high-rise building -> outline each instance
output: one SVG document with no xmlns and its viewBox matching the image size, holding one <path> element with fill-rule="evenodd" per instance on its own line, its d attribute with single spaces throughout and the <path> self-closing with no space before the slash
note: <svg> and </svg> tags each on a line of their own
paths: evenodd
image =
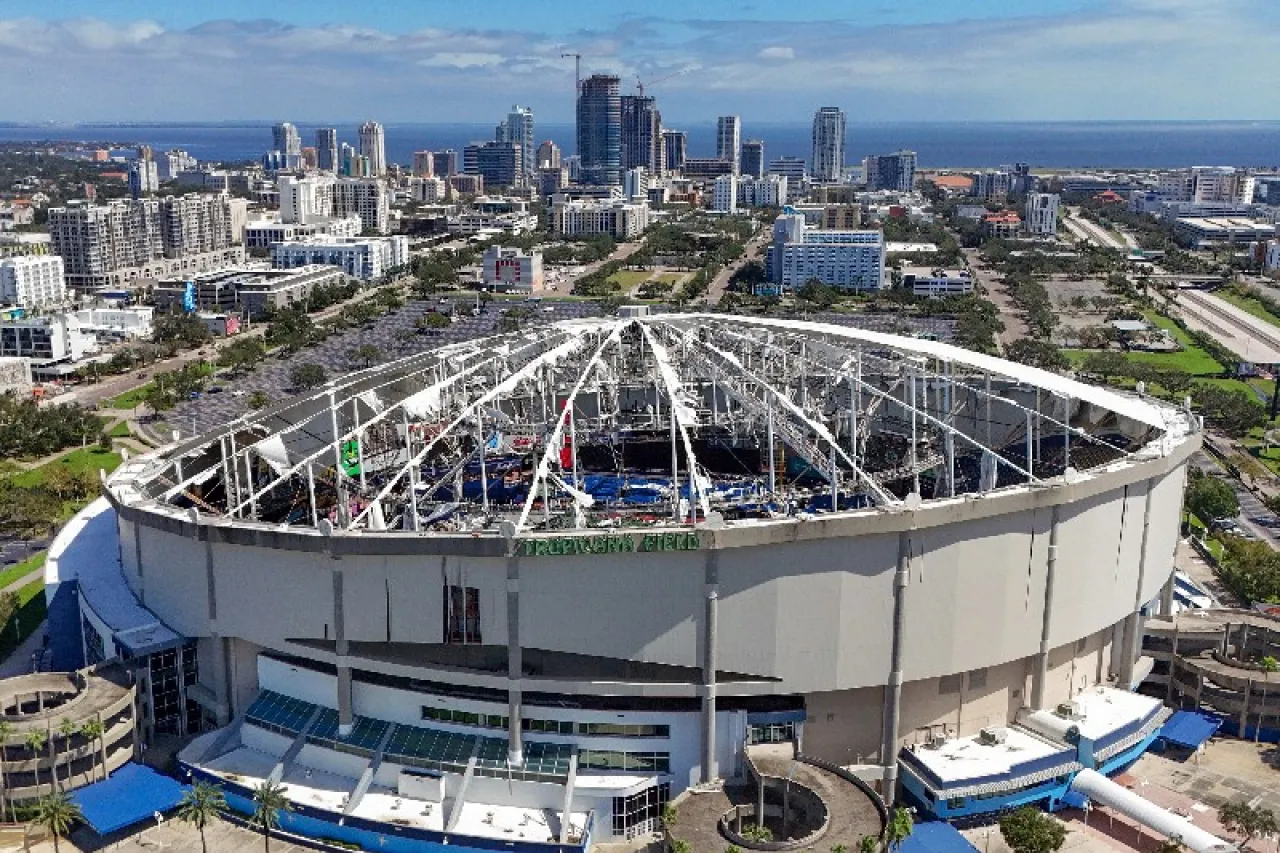
<svg viewBox="0 0 1280 853">
<path fill-rule="evenodd" d="M 138 159 L 131 162 L 128 169 L 128 184 L 131 197 L 136 199 L 155 192 L 159 189 L 158 171 L 156 162 L 149 158 L 143 159 Z"/>
<path fill-rule="evenodd" d="M 313 172 L 318 170 L 318 150 L 313 146 L 303 146 L 302 151 L 301 163 L 303 171 L 311 171 Z"/>
<path fill-rule="evenodd" d="M 672 130 L 663 130 L 662 135 L 664 152 L 665 170 L 673 171 L 682 169 L 687 156 L 687 135 L 684 131 Z"/>
<path fill-rule="evenodd" d="M 975 197 L 990 200 L 1001 200 L 1008 196 L 1013 190 L 1013 177 L 1009 171 L 1002 169 L 993 169 L 972 174 L 973 183 L 970 194 Z"/>
<path fill-rule="evenodd" d="M 523 186 L 525 181 L 522 157 L 523 149 L 519 143 L 491 141 L 481 144 L 474 144 L 466 146 L 463 153 L 464 173 L 483 176 L 486 187 L 508 187 Z"/>
<path fill-rule="evenodd" d="M 531 183 L 533 174 L 536 170 L 535 155 L 535 126 L 533 113 L 530 108 L 517 105 L 513 105 L 505 122 L 507 130 L 505 140 L 500 140 L 518 145 L 521 150 L 521 170 L 522 178 L 519 185 L 523 186 Z"/>
<path fill-rule="evenodd" d="M 374 177 L 382 176 L 386 172 L 387 164 L 385 149 L 385 139 L 383 126 L 379 122 L 369 121 L 361 125 L 359 131 L 359 151 L 361 155 L 369 158 L 369 167 Z"/>
<path fill-rule="evenodd" d="M 1058 195 L 1047 193 L 1030 193 L 1027 197 L 1024 223 L 1027 230 L 1033 234 L 1052 236 L 1056 233 L 1057 228 L 1060 199 Z"/>
<path fill-rule="evenodd" d="M 812 174 L 815 181 L 837 181 L 841 178 L 844 162 L 846 123 L 845 113 L 837 107 L 822 107 L 815 113 L 812 129 Z"/>
<path fill-rule="evenodd" d="M 768 174 L 775 174 L 784 176 L 788 179 L 788 183 L 791 188 L 799 187 L 803 182 L 806 170 L 806 163 L 803 159 L 789 156 L 785 156 L 771 161 L 768 168 Z"/>
<path fill-rule="evenodd" d="M 786 292 L 802 286 L 811 279 L 843 289 L 859 291 L 880 290 L 884 281 L 885 242 L 880 230 L 817 230 L 807 227 L 803 214 L 782 214 L 774 223 L 772 245 L 768 248 L 767 267 L 773 284 Z"/>
<path fill-rule="evenodd" d="M 787 203 L 788 181 L 785 176 L 771 174 L 757 179 L 744 176 L 738 183 L 737 192 L 737 205 L 744 207 L 782 207 Z"/>
<path fill-rule="evenodd" d="M 459 173 L 458 152 L 453 149 L 445 149 L 445 150 L 433 152 L 432 156 L 433 162 L 433 172 L 436 176 L 447 178 Z"/>
<path fill-rule="evenodd" d="M 354 159 L 358 156 L 355 148 L 349 144 L 345 142 L 341 144 L 337 169 L 339 174 L 347 176 L 351 175 L 352 163 Z"/>
<path fill-rule="evenodd" d="M 717 122 L 716 145 L 716 158 L 730 162 L 734 175 L 740 171 L 740 116 L 720 116 Z"/>
<path fill-rule="evenodd" d="M 284 159 L 284 169 L 301 169 L 301 139 L 296 126 L 288 122 L 283 122 L 273 126 L 273 149 L 281 153 Z"/>
<path fill-rule="evenodd" d="M 620 79 L 616 75 L 596 74 L 582 81 L 577 106 L 577 141 L 578 155 L 581 159 L 581 181 L 586 184 L 615 186 L 621 184 L 621 109 L 619 89 Z"/>
<path fill-rule="evenodd" d="M 536 152 L 536 169 L 557 169 L 561 168 L 561 151 L 558 145 L 554 141 L 546 140 L 539 145 Z"/>
<path fill-rule="evenodd" d="M 621 167 L 624 171 L 636 168 L 642 168 L 655 175 L 662 173 L 663 153 L 661 119 L 654 97 L 626 95 L 620 97 L 621 121 Z"/>
<path fill-rule="evenodd" d="M 172 149 L 156 158 L 158 176 L 161 181 L 174 180 L 180 172 L 194 170 L 197 165 L 196 158 L 183 149 Z"/>
<path fill-rule="evenodd" d="M 717 177 L 714 182 L 712 210 L 727 213 L 737 213 L 737 205 L 738 176 L 730 173 Z"/>
<path fill-rule="evenodd" d="M 756 139 L 743 141 L 741 148 L 740 171 L 743 176 L 758 179 L 763 177 L 765 173 L 764 141 Z"/>
<path fill-rule="evenodd" d="M 888 155 L 872 155 L 863 159 L 863 178 L 868 190 L 890 190 L 900 192 L 911 192 L 914 188 L 917 157 L 916 152 L 908 150 L 901 150 Z"/>
<path fill-rule="evenodd" d="M 648 171 L 642 167 L 634 167 L 624 172 L 623 191 L 623 197 L 627 199 L 646 198 L 648 189 Z"/>
<path fill-rule="evenodd" d="M 320 170 L 334 172 L 338 171 L 341 164 L 339 159 L 337 130 L 333 128 L 321 128 L 316 131 L 315 138 L 315 145 L 317 152 L 317 165 Z"/>
<path fill-rule="evenodd" d="M 314 175 L 303 177 L 282 174 L 276 182 L 280 198 L 280 222 L 288 224 L 308 224 L 322 218 L 328 218 L 334 216 L 334 189 L 336 178 L 328 175 Z"/>
<path fill-rule="evenodd" d="M 381 234 L 388 234 L 390 230 L 390 192 L 385 180 L 371 177 L 359 178 L 353 177 L 337 180 L 333 188 L 333 201 L 334 215 L 340 217 L 355 215 L 360 217 L 363 231 Z"/>
<path fill-rule="evenodd" d="M 430 177 L 434 176 L 434 157 L 433 152 L 427 151 L 418 151 L 413 153 L 412 169 L 411 174 L 415 177 Z"/>
</svg>

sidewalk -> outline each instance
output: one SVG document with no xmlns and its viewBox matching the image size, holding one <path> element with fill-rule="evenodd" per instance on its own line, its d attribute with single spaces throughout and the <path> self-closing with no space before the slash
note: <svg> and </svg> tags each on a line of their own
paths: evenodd
<svg viewBox="0 0 1280 853">
<path fill-rule="evenodd" d="M 43 648 L 47 626 L 47 622 L 42 622 L 39 627 L 0 664 L 0 679 L 13 677 L 30 673 L 32 669 L 32 655 Z"/>
</svg>

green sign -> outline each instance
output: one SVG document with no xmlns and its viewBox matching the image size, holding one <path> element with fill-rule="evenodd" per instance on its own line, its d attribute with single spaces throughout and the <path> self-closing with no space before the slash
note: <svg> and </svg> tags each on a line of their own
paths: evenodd
<svg viewBox="0 0 1280 853">
<path fill-rule="evenodd" d="M 359 439 L 352 439 L 342 443 L 340 450 L 340 456 L 343 472 L 348 476 L 354 477 L 359 475 L 361 471 Z"/>
<path fill-rule="evenodd" d="M 700 549 L 701 543 L 696 532 L 633 534 L 629 533 L 525 539 L 523 545 L 523 556 L 557 556 L 651 552 L 695 551 Z"/>
</svg>

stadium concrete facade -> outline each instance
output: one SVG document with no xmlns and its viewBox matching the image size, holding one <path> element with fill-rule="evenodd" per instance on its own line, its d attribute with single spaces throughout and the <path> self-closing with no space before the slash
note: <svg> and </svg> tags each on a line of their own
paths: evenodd
<svg viewBox="0 0 1280 853">
<path fill-rule="evenodd" d="M 449 347 L 360 373 L 125 464 L 105 483 L 105 496 L 63 533 L 50 556 L 50 597 L 77 583 L 86 661 L 178 652 L 180 697 L 153 729 L 201 735 L 182 757 L 194 773 L 289 778 L 298 766 L 332 781 L 334 815 L 393 820 L 378 792 L 428 803 L 411 818 L 421 832 L 499 838 L 504 807 L 555 814 L 537 840 L 563 845 L 654 830 L 665 802 L 696 784 L 745 776 L 750 744 L 792 740 L 805 754 L 874 780 L 887 792 L 928 773 L 898 755 L 1016 723 L 1020 714 L 1068 705 L 1089 691 L 1134 687 L 1146 613 L 1168 609 L 1186 459 L 1200 443 L 1191 413 L 939 343 L 798 321 L 683 314 L 572 322 Z M 1144 706 L 1125 719 L 1141 741 L 1157 716 Z"/>
</svg>

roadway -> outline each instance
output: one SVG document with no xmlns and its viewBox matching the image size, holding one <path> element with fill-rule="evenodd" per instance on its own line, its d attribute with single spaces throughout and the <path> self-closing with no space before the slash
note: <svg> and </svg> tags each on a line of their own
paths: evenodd
<svg viewBox="0 0 1280 853">
<path fill-rule="evenodd" d="M 1280 364 L 1280 329 L 1211 293 L 1195 290 L 1179 290 L 1173 298 L 1188 325 L 1211 335 L 1243 361 L 1260 364 Z"/>
<path fill-rule="evenodd" d="M 702 304 L 711 305 L 718 304 L 728 288 L 729 280 L 736 271 L 752 260 L 760 260 L 773 228 L 761 226 L 757 231 L 745 244 L 743 255 L 735 261 L 729 264 L 716 275 L 701 298 Z"/>
<path fill-rule="evenodd" d="M 1105 229 L 1086 219 L 1081 214 L 1080 207 L 1067 207 L 1068 216 L 1063 217 L 1062 221 L 1064 226 L 1078 238 L 1087 242 L 1127 253 L 1131 246 L 1115 238 Z"/>
<path fill-rule="evenodd" d="M 1261 541 L 1266 542 L 1274 548 L 1280 548 L 1280 520 L 1256 495 L 1230 474 L 1212 454 L 1199 450 L 1191 458 L 1192 463 L 1228 484 L 1236 495 L 1240 508 L 1239 526 Z M 1207 525 L 1212 519 L 1202 519 Z"/>
</svg>

